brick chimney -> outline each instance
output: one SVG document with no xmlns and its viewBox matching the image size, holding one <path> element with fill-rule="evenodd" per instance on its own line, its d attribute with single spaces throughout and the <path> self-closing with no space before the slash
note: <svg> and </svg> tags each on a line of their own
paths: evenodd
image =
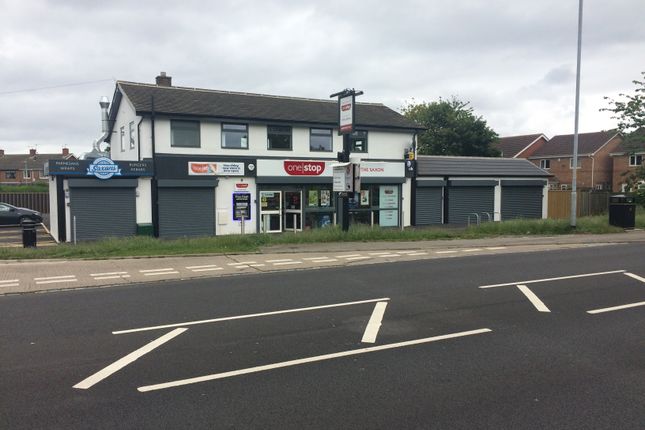
<svg viewBox="0 0 645 430">
<path fill-rule="evenodd" d="M 29 155 L 31 156 L 35 156 L 36 154 L 36 149 L 32 148 L 33 149 L 29 149 Z"/>
<path fill-rule="evenodd" d="M 69 149 L 67 148 L 62 148 L 62 155 L 64 156 L 68 156 L 69 154 Z"/>
<path fill-rule="evenodd" d="M 166 72 L 161 71 L 159 76 L 156 77 L 156 84 L 157 86 L 170 87 L 172 86 L 172 79 L 171 77 L 166 75 Z"/>
</svg>

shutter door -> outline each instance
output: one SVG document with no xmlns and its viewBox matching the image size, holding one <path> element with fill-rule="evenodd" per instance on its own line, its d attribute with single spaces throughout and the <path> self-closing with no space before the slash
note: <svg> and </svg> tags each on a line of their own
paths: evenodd
<svg viewBox="0 0 645 430">
<path fill-rule="evenodd" d="M 442 187 L 420 187 L 416 189 L 416 206 L 415 210 L 416 220 L 416 225 L 421 226 L 425 225 L 438 224 L 442 224 L 442 214 L 443 210 L 442 205 Z"/>
<path fill-rule="evenodd" d="M 213 236 L 215 232 L 215 193 L 214 188 L 159 188 L 158 192 L 159 212 L 159 237 L 168 238 L 190 236 Z"/>
<path fill-rule="evenodd" d="M 465 186 L 463 187 L 450 187 L 448 196 L 449 204 L 449 218 L 448 220 L 450 224 L 467 224 L 469 214 L 474 213 L 479 214 L 483 222 L 489 218 L 482 213 L 487 212 L 492 218 L 494 215 L 494 187 L 480 186 L 471 187 Z M 471 215 L 471 223 L 476 223 L 475 217 Z"/>
<path fill-rule="evenodd" d="M 506 220 L 518 218 L 542 218 L 543 187 L 527 186 L 502 186 L 501 211 L 501 219 Z"/>
<path fill-rule="evenodd" d="M 135 188 L 70 188 L 70 197 L 72 222 L 76 216 L 76 240 L 96 240 L 104 237 L 131 236 L 136 235 L 136 217 Z M 72 223 L 72 240 L 74 233 Z"/>
</svg>

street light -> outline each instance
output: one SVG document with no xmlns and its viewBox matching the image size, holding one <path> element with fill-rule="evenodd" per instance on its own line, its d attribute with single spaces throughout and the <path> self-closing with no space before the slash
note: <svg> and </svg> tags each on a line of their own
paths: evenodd
<svg viewBox="0 0 645 430">
<path fill-rule="evenodd" d="M 572 182 L 571 205 L 571 211 L 570 226 L 574 228 L 576 227 L 577 206 L 577 177 L 578 155 L 578 138 L 579 116 L 580 81 L 581 61 L 582 26 L 583 0 L 579 0 L 578 27 L 577 63 L 576 80 L 575 111 L 574 140 L 573 139 Z"/>
</svg>

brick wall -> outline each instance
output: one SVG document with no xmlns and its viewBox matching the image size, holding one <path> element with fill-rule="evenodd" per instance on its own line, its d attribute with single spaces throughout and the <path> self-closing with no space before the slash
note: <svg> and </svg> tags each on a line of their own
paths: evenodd
<svg viewBox="0 0 645 430">
<path fill-rule="evenodd" d="M 24 179 L 24 170 L 14 170 L 15 174 L 15 178 L 9 178 L 7 174 L 10 171 L 0 171 L 0 184 L 11 184 L 20 183 L 22 184 L 27 183 L 42 182 L 42 171 L 30 170 L 31 178 Z"/>
</svg>

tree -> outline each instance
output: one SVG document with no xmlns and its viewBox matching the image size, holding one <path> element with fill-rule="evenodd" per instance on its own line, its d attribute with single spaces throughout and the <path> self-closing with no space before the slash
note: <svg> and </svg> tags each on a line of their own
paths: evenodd
<svg viewBox="0 0 645 430">
<path fill-rule="evenodd" d="M 600 111 L 608 111 L 613 113 L 612 118 L 618 120 L 618 130 L 623 134 L 624 142 L 623 144 L 628 154 L 634 154 L 638 152 L 645 152 L 645 72 L 641 72 L 643 80 L 635 80 L 631 82 L 636 86 L 634 94 L 619 94 L 621 100 L 616 100 L 605 97 L 611 107 L 602 109 Z M 634 189 L 636 184 L 645 182 L 645 165 L 642 164 L 632 171 L 625 172 L 623 175 L 630 189 Z M 641 190 L 637 192 L 639 201 L 645 208 L 645 190 Z"/>
<path fill-rule="evenodd" d="M 453 96 L 450 100 L 439 99 L 439 101 L 428 103 L 416 103 L 412 102 L 403 107 L 403 114 L 408 118 L 428 128 L 418 135 L 418 154 L 433 155 L 487 156 L 500 156 L 500 152 L 492 147 L 492 143 L 498 139 L 498 135 L 489 127 L 484 119 L 475 115 L 468 102 L 463 102 Z"/>
</svg>

